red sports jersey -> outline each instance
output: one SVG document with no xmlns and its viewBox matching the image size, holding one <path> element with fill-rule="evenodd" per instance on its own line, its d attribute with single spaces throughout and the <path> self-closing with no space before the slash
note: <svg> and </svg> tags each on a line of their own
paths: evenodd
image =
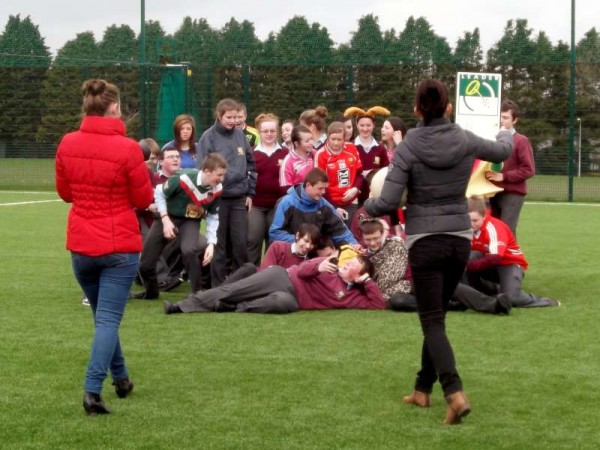
<svg viewBox="0 0 600 450">
<path fill-rule="evenodd" d="M 501 258 L 500 265 L 520 265 L 523 270 L 527 269 L 528 265 L 524 255 L 513 234 L 507 225 L 499 219 L 486 215 L 481 229 L 473 234 L 471 249 L 482 253 L 485 255 L 499 255 Z"/>
<path fill-rule="evenodd" d="M 362 178 L 360 175 L 362 168 L 362 164 L 355 146 L 346 142 L 340 154 L 333 154 L 329 149 L 327 145 L 318 150 L 315 156 L 315 166 L 324 170 L 327 174 L 329 178 L 329 185 L 327 189 L 327 197 L 334 206 L 343 206 L 352 203 L 355 199 L 351 199 L 348 203 L 341 200 L 348 189 L 355 187 L 360 190 L 362 183 Z"/>
</svg>

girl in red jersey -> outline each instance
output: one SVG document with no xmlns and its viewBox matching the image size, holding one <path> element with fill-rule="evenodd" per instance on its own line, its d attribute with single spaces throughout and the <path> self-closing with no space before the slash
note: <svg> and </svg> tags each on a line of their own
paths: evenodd
<svg viewBox="0 0 600 450">
<path fill-rule="evenodd" d="M 329 126 L 326 145 L 315 154 L 315 166 L 325 171 L 329 178 L 329 184 L 326 193 L 326 198 L 336 208 L 341 219 L 350 227 L 352 219 L 358 208 L 358 196 L 364 181 L 361 174 L 362 164 L 354 145 L 344 142 L 344 124 L 340 122 L 334 122 Z"/>
<path fill-rule="evenodd" d="M 376 141 L 373 135 L 375 127 L 375 115 L 389 115 L 390 111 L 380 106 L 375 106 L 365 111 L 357 107 L 350 107 L 344 113 L 345 116 L 355 116 L 358 131 L 358 135 L 354 141 L 355 146 L 362 163 L 362 176 L 366 178 L 370 171 L 379 169 L 389 165 L 389 160 L 387 151 L 385 147 Z M 368 198 L 369 189 L 366 183 L 362 187 L 362 192 L 359 200 L 361 204 Z"/>
</svg>

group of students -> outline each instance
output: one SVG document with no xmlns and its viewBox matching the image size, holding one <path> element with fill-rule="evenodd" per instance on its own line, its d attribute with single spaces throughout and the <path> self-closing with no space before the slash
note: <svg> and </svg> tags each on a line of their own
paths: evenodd
<svg viewBox="0 0 600 450">
<path fill-rule="evenodd" d="M 118 397 L 127 397 L 133 388 L 120 347 L 118 329 L 137 266 L 137 253 L 141 248 L 140 273 L 145 289 L 136 298 L 157 299 L 160 287 L 156 271 L 161 259 L 168 260 L 165 248 L 171 244 L 180 255 L 193 292 L 177 304 L 165 302 L 164 313 L 225 311 L 283 313 L 306 309 L 376 309 L 417 310 L 424 335 L 421 367 L 412 393 L 403 402 L 427 408 L 433 383 L 439 379 L 449 406 L 444 423 L 456 424 L 472 410 L 462 387 L 444 325 L 446 310 L 470 308 L 489 313 L 508 313 L 512 306 L 553 306 L 559 302 L 522 292 L 521 283 L 527 263 L 510 227 L 492 215 L 520 211 L 526 178 L 519 181 L 514 168 L 523 176 L 521 153 L 527 154 L 526 141 L 513 131 L 517 116 L 511 104 L 501 106 L 505 119 L 495 142 L 484 140 L 450 122 L 447 86 L 436 80 L 424 80 L 417 89 L 414 108 L 420 123 L 409 133 L 401 120 L 390 118 L 383 122 L 381 145 L 372 137 L 376 115 L 390 114 L 385 108 L 348 108 L 347 116 L 325 128 L 326 110 L 323 106 L 302 113 L 298 126 L 289 120 L 282 124 L 282 143 L 276 142 L 280 124 L 274 114 L 261 114 L 256 120 L 257 130 L 246 125 L 246 107 L 230 98 L 218 102 L 215 123 L 196 141 L 194 119 L 181 115 L 175 122 L 175 139 L 158 152 L 156 172 L 153 160 L 144 165 L 141 152 L 124 135 L 118 88 L 99 79 L 84 83 L 84 118 L 80 131 L 65 136 L 56 154 L 57 191 L 64 200 L 71 203 L 66 247 L 71 251 L 74 271 L 91 305 L 96 329 L 86 379 L 83 406 L 88 415 L 109 413 L 100 395 L 104 378 L 110 369 Z M 465 199 L 465 191 L 475 159 L 506 163 L 500 175 L 487 172 L 488 179 L 506 188 L 502 195 L 522 197 L 504 202 L 500 196 L 489 212 L 484 199 Z M 368 198 L 374 173 L 388 166 L 384 183 Z M 137 208 L 140 226 L 148 228 L 142 249 L 139 230 L 131 225 L 132 204 Z M 406 210 L 399 214 L 399 200 L 406 189 Z M 200 234 L 200 220 L 206 219 L 206 233 Z M 520 192 L 510 192 L 510 182 L 519 186 Z M 261 262 L 263 240 L 268 248 Z M 351 136 L 356 121 L 359 135 Z M 101 171 L 86 168 L 101 166 Z"/>
<path fill-rule="evenodd" d="M 305 180 L 307 173 L 315 167 L 321 168 L 329 177 L 324 196 L 336 208 L 336 213 L 349 227 L 359 206 L 368 195 L 368 179 L 378 170 L 388 165 L 395 144 L 399 143 L 407 128 L 400 118 L 388 118 L 383 123 L 381 144 L 373 136 L 376 114 L 390 114 L 385 108 L 375 107 L 365 111 L 355 107 L 349 108 L 346 116 L 324 128 L 328 112 L 323 106 L 303 112 L 298 123 L 294 120 L 286 120 L 280 125 L 278 117 L 271 113 L 260 114 L 255 120 L 256 129 L 246 124 L 246 109 L 244 105 L 231 99 L 224 99 L 217 105 L 215 122 L 198 140 L 194 118 L 188 115 L 179 115 L 174 122 L 174 138 L 160 150 L 152 138 L 139 141 L 145 153 L 157 199 L 150 207 L 138 213 L 145 242 L 140 263 L 140 273 L 144 286 L 144 292 L 133 294 L 133 298 L 153 299 L 159 297 L 159 288 L 169 290 L 181 283 L 176 268 L 183 264 L 193 290 L 221 285 L 228 276 L 248 261 L 259 266 L 264 246 L 274 239 L 268 235 L 273 222 L 282 218 L 275 218 L 277 202 Z M 171 190 L 166 199 L 160 185 L 179 170 L 201 169 L 206 156 L 213 153 L 223 156 L 227 165 L 218 196 L 218 214 L 206 215 L 208 227 L 218 223 L 215 236 L 208 232 L 197 242 L 186 233 L 187 228 L 168 223 L 166 227 L 157 220 L 172 222 L 170 218 L 181 219 L 180 213 L 170 212 L 168 206 L 180 193 Z M 200 254 L 203 265 L 211 265 L 198 273 L 198 268 L 191 268 Z M 198 225 L 200 217 L 183 216 Z M 173 229 L 178 230 L 177 245 L 172 242 L 175 237 Z M 157 263 L 160 270 L 158 276 L 155 270 Z M 277 139 L 281 130 L 281 144 Z"/>
<path fill-rule="evenodd" d="M 152 175 L 157 198 L 150 208 L 157 220 L 146 238 L 140 262 L 140 273 L 145 289 L 132 298 L 158 299 L 160 289 L 169 290 L 181 283 L 180 270 L 184 268 L 193 293 L 240 279 L 240 273 L 251 274 L 249 267 L 261 267 L 263 247 L 280 240 L 293 246 L 300 225 L 305 221 L 319 225 L 322 239 L 333 238 L 333 245 L 351 244 L 357 254 L 387 254 L 381 261 L 388 263 L 373 272 L 374 280 L 392 280 L 392 286 L 401 285 L 401 290 L 382 289 L 386 307 L 400 311 L 417 311 L 417 303 L 412 291 L 406 245 L 402 243 L 402 209 L 397 209 L 383 221 L 381 230 L 369 229 L 373 233 L 380 233 L 376 246 L 364 240 L 362 221 L 370 216 L 361 207 L 374 174 L 389 165 L 396 145 L 402 141 L 408 129 L 401 119 L 392 117 L 383 121 L 380 144 L 373 136 L 376 116 L 391 114 L 387 109 L 377 106 L 365 111 L 357 107 L 348 108 L 343 116 L 326 127 L 327 109 L 322 106 L 303 112 L 298 123 L 290 119 L 281 124 L 273 113 L 263 113 L 255 118 L 256 129 L 246 124 L 247 115 L 245 105 L 226 98 L 217 105 L 215 123 L 197 142 L 194 118 L 186 114 L 177 117 L 174 124 L 174 139 L 160 150 L 153 140 L 142 140 L 139 145 L 151 147 L 158 159 L 148 161 L 150 170 L 159 167 Z M 492 314 L 508 313 L 511 307 L 551 306 L 557 304 L 554 300 L 525 293 L 519 288 L 522 276 L 502 277 L 493 274 L 495 268 L 513 264 L 505 255 L 520 251 L 514 236 L 520 207 L 523 203 L 525 180 L 534 174 L 531 146 L 527 138 L 513 132 L 518 116 L 518 106 L 507 100 L 502 106 L 501 122 L 512 132 L 517 144 L 502 173 L 490 172 L 486 177 L 508 188 L 492 200 L 493 214 L 513 224 L 513 231 L 507 230 L 504 223 L 492 223 L 487 212 L 481 212 L 481 201 L 470 200 L 470 204 L 487 218 L 483 229 L 488 239 L 484 248 L 491 249 L 486 257 L 471 262 L 448 307 L 457 310 L 469 309 Z M 210 208 L 200 214 L 180 209 L 186 205 L 195 206 L 189 190 L 172 188 L 181 184 L 181 176 L 195 168 L 203 154 L 211 156 L 212 165 L 200 167 L 209 175 L 214 169 L 214 155 L 224 155 L 225 163 L 220 163 L 221 176 L 215 180 L 219 185 Z M 168 191 L 170 204 L 179 204 L 179 211 L 167 208 L 162 183 L 173 175 Z M 306 205 L 313 207 L 320 201 L 318 222 L 314 215 L 307 216 Z M 491 284 L 477 281 L 476 271 L 494 280 Z M 218 213 L 224 195 L 231 206 L 222 214 Z M 206 234 L 199 234 L 199 219 L 206 217 Z M 162 268 L 164 282 L 160 283 L 156 268 Z M 219 247 L 218 229 L 226 240 Z M 177 308 L 166 305 L 166 312 L 179 312 Z M 520 266 L 523 271 L 528 266 L 523 257 Z M 475 249 L 471 258 L 483 255 Z M 246 243 L 242 230 L 247 228 Z M 516 170 L 521 179 L 511 175 Z M 231 175 L 230 162 L 236 172 Z M 367 302 L 364 306 L 371 307 L 376 304 Z M 390 261 L 405 261 L 391 265 Z"/>
</svg>

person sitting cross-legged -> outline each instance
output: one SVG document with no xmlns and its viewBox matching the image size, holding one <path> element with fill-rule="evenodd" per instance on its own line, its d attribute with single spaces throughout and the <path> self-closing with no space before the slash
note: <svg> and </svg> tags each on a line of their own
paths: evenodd
<svg viewBox="0 0 600 450">
<path fill-rule="evenodd" d="M 164 309 L 166 314 L 216 311 L 221 312 L 230 311 L 260 313 L 288 313 L 300 310 L 333 309 L 386 309 L 386 303 L 378 286 L 371 279 L 372 265 L 366 257 L 359 255 L 340 268 L 329 258 L 316 258 L 285 269 L 279 266 L 272 266 L 249 277 L 230 284 L 225 284 L 213 289 L 189 295 L 186 299 L 175 304 L 165 302 Z"/>
</svg>

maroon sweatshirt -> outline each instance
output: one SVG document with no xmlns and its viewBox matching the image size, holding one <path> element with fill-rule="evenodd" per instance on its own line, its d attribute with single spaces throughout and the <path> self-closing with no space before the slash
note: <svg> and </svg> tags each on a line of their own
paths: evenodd
<svg viewBox="0 0 600 450">
<path fill-rule="evenodd" d="M 348 285 L 337 273 L 319 272 L 317 267 L 326 258 L 315 258 L 289 268 L 288 272 L 295 292 L 300 310 L 323 309 L 367 309 L 378 310 L 386 308 L 386 303 L 379 288 L 375 282 L 369 279 L 365 283 Z"/>
<path fill-rule="evenodd" d="M 287 268 L 301 263 L 306 260 L 306 256 L 299 256 L 293 253 L 292 252 L 292 244 L 284 241 L 276 241 L 271 243 L 264 255 L 259 270 L 259 272 L 271 266 L 275 265 Z"/>
<path fill-rule="evenodd" d="M 533 152 L 531 144 L 527 137 L 518 133 L 514 133 L 513 136 L 514 141 L 512 153 L 504 163 L 501 173 L 503 174 L 504 180 L 495 184 L 505 189 L 504 193 L 521 195 L 525 196 L 527 193 L 527 187 L 526 180 L 535 175 L 535 166 Z"/>
<path fill-rule="evenodd" d="M 259 146 L 254 151 L 255 166 L 257 174 L 256 193 L 252 201 L 254 206 L 270 209 L 274 207 L 278 199 L 283 195 L 280 189 L 279 180 L 279 174 L 280 166 L 283 160 L 288 153 L 288 150 L 284 148 L 278 148 L 270 157 L 262 151 Z"/>
</svg>

